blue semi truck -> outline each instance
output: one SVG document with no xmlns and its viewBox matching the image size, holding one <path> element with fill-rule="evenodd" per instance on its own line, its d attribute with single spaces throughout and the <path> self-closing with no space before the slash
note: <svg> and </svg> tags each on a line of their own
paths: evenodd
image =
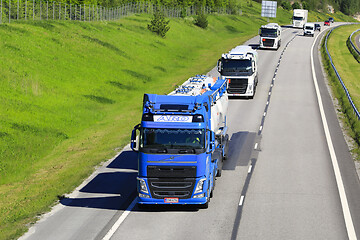
<svg viewBox="0 0 360 240">
<path fill-rule="evenodd" d="M 138 176 L 137 180 L 138 198 L 138 206 L 144 206 L 150 204 L 197 204 L 201 207 L 207 208 L 214 189 L 216 176 L 221 176 L 223 162 L 227 157 L 229 138 L 227 132 L 226 117 L 228 104 L 227 83 L 226 79 L 219 79 L 203 76 L 197 76 L 189 79 L 168 95 L 144 94 L 143 103 L 143 113 L 141 123 L 134 127 L 131 140 L 131 148 L 138 153 Z"/>
</svg>

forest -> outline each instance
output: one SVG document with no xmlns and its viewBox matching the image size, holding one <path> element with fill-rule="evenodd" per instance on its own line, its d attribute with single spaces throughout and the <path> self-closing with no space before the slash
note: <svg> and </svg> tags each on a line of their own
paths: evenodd
<svg viewBox="0 0 360 240">
<path fill-rule="evenodd" d="M 206 6 L 211 8 L 223 7 L 234 8 L 238 9 L 242 7 L 239 0 L 56 0 L 69 4 L 84 4 L 99 5 L 105 7 L 115 7 L 120 6 L 127 3 L 140 2 L 146 1 L 161 5 L 178 7 L 199 6 Z M 335 12 L 340 11 L 347 15 L 352 15 L 356 14 L 360 12 L 360 0 L 304 0 L 300 1 L 286 0 L 277 0 L 278 4 L 278 7 L 289 8 L 301 8 L 311 10 L 316 10 L 320 11 L 325 12 L 329 11 L 329 6 L 331 6 Z M 254 0 L 257 2 L 261 3 L 262 0 Z M 249 3 L 253 0 L 244 0 Z"/>
</svg>

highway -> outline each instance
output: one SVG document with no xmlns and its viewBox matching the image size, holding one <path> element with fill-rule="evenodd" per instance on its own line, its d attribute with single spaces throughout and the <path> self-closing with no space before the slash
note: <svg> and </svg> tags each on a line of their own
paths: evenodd
<svg viewBox="0 0 360 240">
<path fill-rule="evenodd" d="M 357 47 L 357 49 L 360 49 L 360 34 L 357 34 L 355 37 L 355 42 L 354 43 Z"/>
<path fill-rule="evenodd" d="M 313 51 L 316 83 L 313 78 L 310 58 L 312 45 L 319 32 L 313 37 L 303 37 L 301 29 L 283 28 L 282 45 L 278 51 L 270 50 L 259 50 L 259 84 L 254 99 L 230 99 L 228 121 L 230 141 L 229 158 L 225 163 L 221 178 L 217 178 L 215 190 L 208 209 L 198 209 L 190 206 L 166 207 L 159 206 L 143 210 L 138 208 L 133 201 L 136 196 L 136 185 L 137 165 L 136 154 L 130 151 L 128 147 L 116 157 L 110 160 L 72 193 L 65 198 L 28 231 L 21 239 L 172 239 L 350 239 L 360 239 L 360 184 L 354 165 L 337 119 L 336 114 L 320 65 L 317 47 L 319 42 L 319 37 Z M 258 35 L 245 43 L 256 48 L 259 40 Z M 334 167 L 334 156 L 339 167 L 340 175 Z M 344 191 L 339 190 L 339 176 L 343 183 Z M 208 75 L 219 76 L 215 68 Z M 324 128 L 324 116 L 326 123 Z"/>
</svg>

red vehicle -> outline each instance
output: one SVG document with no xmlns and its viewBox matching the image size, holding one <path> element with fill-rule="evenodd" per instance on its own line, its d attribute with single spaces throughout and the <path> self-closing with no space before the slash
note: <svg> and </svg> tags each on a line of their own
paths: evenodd
<svg viewBox="0 0 360 240">
<path fill-rule="evenodd" d="M 330 26 L 330 24 L 329 20 L 325 20 L 327 21 L 324 21 L 324 26 Z"/>
</svg>

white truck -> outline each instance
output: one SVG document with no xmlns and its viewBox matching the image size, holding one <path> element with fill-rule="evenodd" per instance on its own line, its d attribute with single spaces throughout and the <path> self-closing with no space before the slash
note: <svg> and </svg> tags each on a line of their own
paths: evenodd
<svg viewBox="0 0 360 240">
<path fill-rule="evenodd" d="M 313 23 L 306 23 L 304 26 L 304 36 L 305 36 L 309 35 L 313 37 L 314 36 L 315 28 L 315 24 Z"/>
<path fill-rule="evenodd" d="M 259 28 L 260 42 L 260 48 L 278 49 L 280 47 L 281 43 L 281 27 L 276 23 L 269 23 L 269 24 L 261 26 L 260 30 Z"/>
<path fill-rule="evenodd" d="M 228 87 L 227 90 L 228 96 L 232 96 L 253 98 L 255 94 L 258 81 L 258 55 L 257 51 L 252 49 L 250 46 L 241 45 L 236 47 L 229 52 L 221 55 L 223 56 L 218 61 L 218 72 L 220 73 L 221 77 L 227 79 L 228 83 Z"/>
<path fill-rule="evenodd" d="M 294 9 L 293 12 L 293 27 L 296 28 L 303 28 L 305 24 L 306 22 L 307 24 L 308 14 L 308 10 L 300 9 Z"/>
</svg>

